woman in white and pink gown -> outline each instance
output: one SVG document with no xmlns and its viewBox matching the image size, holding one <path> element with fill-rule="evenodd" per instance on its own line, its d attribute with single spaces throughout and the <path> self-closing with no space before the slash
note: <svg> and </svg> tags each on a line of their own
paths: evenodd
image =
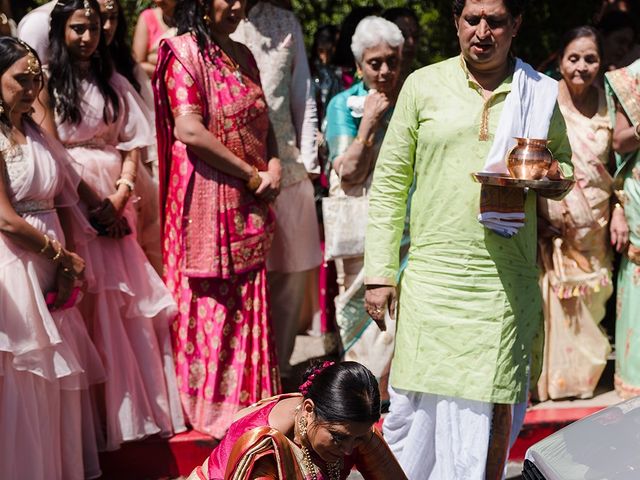
<svg viewBox="0 0 640 480">
<path fill-rule="evenodd" d="M 69 159 L 63 147 L 34 124 L 27 115 L 42 85 L 40 65 L 34 52 L 13 38 L 3 36 L 0 40 L 0 162 L 0 255 L 0 479 L 77 480 L 100 476 L 89 387 L 104 381 L 105 373 L 100 357 L 89 336 L 80 312 L 72 305 L 76 281 L 84 268 L 83 259 L 66 248 L 84 248 L 95 234 L 79 209 L 76 189 L 80 178 L 70 173 Z M 48 305 L 46 293 L 58 295 L 53 307 Z"/>
<path fill-rule="evenodd" d="M 129 197 L 134 187 L 139 151 L 154 141 L 152 120 L 147 116 L 140 97 L 125 78 L 113 71 L 101 34 L 99 7 L 95 0 L 74 0 L 55 5 L 51 15 L 49 40 L 48 95 L 42 99 L 44 105 L 51 105 L 51 111 L 45 113 L 44 123 L 56 134 L 76 163 L 83 182 L 80 193 L 99 236 L 87 246 L 86 262 L 95 271 L 95 282 L 89 285 L 87 294 L 79 305 L 86 318 L 92 338 L 99 350 L 108 372 L 104 392 L 97 396 L 96 408 L 106 429 L 98 438 L 100 449 L 116 450 L 122 442 L 139 439 L 156 433 L 166 436 L 185 430 L 182 408 L 179 400 L 168 328 L 177 311 L 171 295 L 145 256 L 135 237 L 135 211 Z"/>
</svg>

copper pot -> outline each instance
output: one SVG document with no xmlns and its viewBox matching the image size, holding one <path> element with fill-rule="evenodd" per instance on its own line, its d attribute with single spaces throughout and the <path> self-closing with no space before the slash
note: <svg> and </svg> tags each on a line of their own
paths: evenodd
<svg viewBox="0 0 640 480">
<path fill-rule="evenodd" d="M 519 138 L 515 138 L 518 144 L 510 150 L 507 156 L 507 167 L 512 177 L 519 179 L 534 180 L 542 179 L 550 169 L 553 159 L 552 153 L 547 147 L 548 141 L 543 139 Z"/>
</svg>

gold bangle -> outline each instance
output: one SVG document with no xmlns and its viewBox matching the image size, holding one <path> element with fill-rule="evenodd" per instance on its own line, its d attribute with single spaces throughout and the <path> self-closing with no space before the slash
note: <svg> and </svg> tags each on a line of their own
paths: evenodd
<svg viewBox="0 0 640 480">
<path fill-rule="evenodd" d="M 45 243 L 43 247 L 40 249 L 39 254 L 44 254 L 44 253 L 50 245 L 51 242 L 49 236 L 46 234 L 44 234 L 44 239 Z"/>
<path fill-rule="evenodd" d="M 634 132 L 634 138 L 638 141 L 640 142 L 640 123 L 635 127 Z"/>
<path fill-rule="evenodd" d="M 50 259 L 54 262 L 56 262 L 62 257 L 63 253 L 63 249 L 62 245 L 58 242 L 58 248 L 55 255 Z M 53 244 L 54 250 L 55 248 L 55 244 Z"/>
<path fill-rule="evenodd" d="M 123 184 L 127 186 L 130 192 L 133 192 L 135 185 L 131 180 L 124 178 L 120 177 L 115 183 L 116 188 L 117 190 L 119 186 Z"/>
<path fill-rule="evenodd" d="M 247 188 L 251 191 L 253 192 L 257 190 L 262 182 L 262 179 L 259 174 L 258 170 L 254 165 L 253 168 L 253 172 L 251 177 L 246 183 Z"/>
<path fill-rule="evenodd" d="M 373 145 L 373 141 L 372 139 L 366 140 L 362 139 L 358 134 L 354 139 L 356 142 L 366 147 L 370 147 Z"/>
</svg>

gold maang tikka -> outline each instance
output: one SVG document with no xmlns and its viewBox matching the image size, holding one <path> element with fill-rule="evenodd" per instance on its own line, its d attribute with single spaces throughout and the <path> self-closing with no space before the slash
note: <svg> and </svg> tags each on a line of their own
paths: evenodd
<svg viewBox="0 0 640 480">
<path fill-rule="evenodd" d="M 115 0 L 105 0 L 104 4 L 106 9 L 108 10 L 112 10 L 115 9 Z"/>
<path fill-rule="evenodd" d="M 90 17 L 91 15 L 91 11 L 92 9 L 89 0 L 84 0 L 83 5 L 83 7 L 85 11 L 85 15 L 86 17 Z"/>
<path fill-rule="evenodd" d="M 27 67 L 25 73 L 30 74 L 34 76 L 39 76 L 42 72 L 40 63 L 37 58 L 33 53 L 34 52 L 29 51 L 27 55 Z"/>
<path fill-rule="evenodd" d="M 36 76 L 41 75 L 42 71 L 41 64 L 40 62 L 33 52 L 30 46 L 21 40 L 17 41 L 26 49 L 27 53 L 26 57 L 27 59 L 27 67 L 24 73 Z"/>
</svg>

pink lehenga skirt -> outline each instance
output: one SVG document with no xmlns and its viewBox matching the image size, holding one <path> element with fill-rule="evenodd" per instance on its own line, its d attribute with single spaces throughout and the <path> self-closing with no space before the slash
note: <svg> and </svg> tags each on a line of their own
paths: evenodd
<svg viewBox="0 0 640 480">
<path fill-rule="evenodd" d="M 214 279 L 189 279 L 185 277 L 178 283 L 177 294 L 180 313 L 174 322 L 172 330 L 173 346 L 176 357 L 177 380 L 184 408 L 193 428 L 219 438 L 223 437 L 237 411 L 259 400 L 270 396 L 279 391 L 279 379 L 271 339 L 267 295 L 266 270 L 261 269 L 236 276 L 230 280 Z"/>
</svg>

